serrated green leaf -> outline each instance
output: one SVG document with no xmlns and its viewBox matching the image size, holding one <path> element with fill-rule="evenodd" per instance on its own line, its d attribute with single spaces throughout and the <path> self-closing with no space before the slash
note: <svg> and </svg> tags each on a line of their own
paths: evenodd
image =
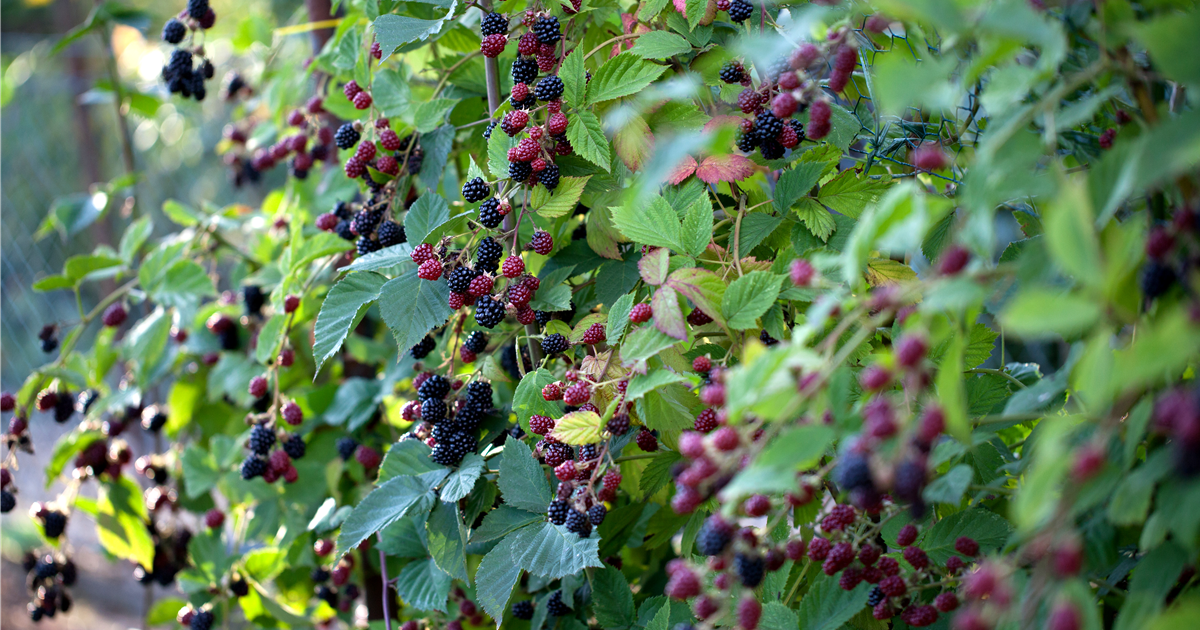
<svg viewBox="0 0 1200 630">
<path fill-rule="evenodd" d="M 973 538 L 980 546 L 981 553 L 988 553 L 1003 547 L 1008 539 L 1011 527 L 1003 517 L 986 509 L 976 508 L 957 512 L 940 520 L 925 532 L 920 544 L 935 564 L 943 564 L 953 555 L 958 555 L 954 546 L 958 537 L 965 536 Z"/>
<path fill-rule="evenodd" d="M 533 415 L 557 416 L 560 411 L 559 407 L 554 403 L 549 402 L 544 399 L 541 392 L 545 386 L 555 381 L 553 375 L 547 370 L 542 367 L 535 371 L 527 374 L 518 384 L 513 397 L 512 409 L 520 424 L 525 430 L 529 432 L 529 418 Z"/>
<path fill-rule="evenodd" d="M 476 573 L 475 580 L 477 587 L 476 599 L 488 615 L 494 619 L 498 629 L 504 620 L 512 590 L 520 577 L 522 569 L 515 561 L 512 549 L 514 539 L 510 537 L 504 540 L 485 555 L 480 563 Z"/>
<path fill-rule="evenodd" d="M 644 59 L 666 59 L 691 52 L 692 48 L 690 43 L 680 35 L 666 31 L 652 31 L 638 37 L 634 46 L 628 53 Z"/>
<path fill-rule="evenodd" d="M 685 377 L 667 369 L 649 371 L 647 374 L 638 374 L 629 381 L 625 397 L 626 401 L 632 401 L 642 397 L 648 392 L 673 383 L 685 381 Z"/>
<path fill-rule="evenodd" d="M 331 289 L 322 304 L 314 329 L 313 357 L 316 362 L 316 373 L 319 375 L 322 365 L 338 351 L 348 334 L 360 309 L 364 306 L 379 299 L 383 287 L 387 281 L 387 277 L 371 272 L 349 273 Z"/>
<path fill-rule="evenodd" d="M 587 88 L 584 59 L 583 55 L 568 55 L 563 61 L 558 74 L 564 85 L 563 100 L 568 103 L 580 103 L 585 102 L 584 93 Z"/>
<path fill-rule="evenodd" d="M 420 500 L 429 494 L 431 485 L 427 483 L 428 479 L 409 476 L 397 476 L 383 483 L 370 492 L 353 510 L 342 524 L 337 546 L 337 555 L 341 556 L 355 548 L 364 540 L 402 517 Z"/>
<path fill-rule="evenodd" d="M 535 187 L 531 202 L 533 207 L 540 216 L 547 218 L 558 218 L 572 213 L 575 209 L 591 176 L 583 177 L 562 177 L 559 184 L 552 193 L 546 191 L 544 186 Z"/>
<path fill-rule="evenodd" d="M 681 268 L 672 273 L 668 278 L 667 285 L 686 296 L 697 307 L 723 327 L 727 325 L 725 317 L 721 309 L 726 285 L 722 280 L 710 271 L 700 268 Z"/>
<path fill-rule="evenodd" d="M 674 210 L 667 201 L 660 196 L 655 196 L 648 204 L 642 205 L 624 204 L 613 209 L 613 223 L 621 233 L 633 241 L 647 245 L 669 248 L 674 251 L 684 251 L 681 239 L 681 227 L 679 219 Z"/>
<path fill-rule="evenodd" d="M 859 217 L 867 206 L 876 203 L 887 189 L 889 185 L 889 181 L 872 179 L 868 177 L 857 175 L 853 169 L 847 169 L 819 189 L 818 200 L 824 205 L 844 215 L 854 218 Z"/>
<path fill-rule="evenodd" d="M 466 546 L 465 528 L 462 523 L 457 504 L 440 500 L 431 512 L 426 523 L 426 532 L 430 557 L 441 570 L 453 577 L 464 581 L 468 579 L 465 550 Z"/>
<path fill-rule="evenodd" d="M 381 46 L 383 53 L 380 63 L 386 60 L 398 47 L 422 40 L 440 31 L 445 20 L 454 14 L 456 2 L 450 1 L 447 14 L 440 19 L 430 20 L 392 14 L 381 15 L 373 21 L 373 30 L 376 36 L 376 40 Z"/>
<path fill-rule="evenodd" d="M 1071 338 L 1089 329 L 1102 315 L 1102 305 L 1080 293 L 1065 293 L 1040 287 L 1032 287 L 1020 292 L 1003 310 L 1000 319 L 1006 331 L 1019 337 L 1036 338 L 1056 334 Z"/>
<path fill-rule="evenodd" d="M 569 412 L 556 421 L 552 434 L 558 441 L 575 446 L 598 443 L 600 439 L 600 430 L 601 418 L 597 413 L 586 410 Z"/>
<path fill-rule="evenodd" d="M 514 507 L 537 513 L 544 512 L 552 497 L 552 493 L 541 468 L 528 446 L 519 440 L 509 437 L 505 443 L 505 449 L 500 462 L 498 482 L 505 503 Z"/>
<path fill-rule="evenodd" d="M 589 84 L 588 90 L 588 104 L 597 104 L 638 93 L 646 88 L 665 71 L 666 67 L 651 63 L 633 54 L 623 53 L 609 60 L 597 70 Z"/>
<path fill-rule="evenodd" d="M 681 228 L 681 244 L 684 252 L 693 256 L 699 256 L 703 254 L 712 239 L 714 226 L 712 205 L 708 195 L 704 194 L 695 202 L 688 207 Z"/>
<path fill-rule="evenodd" d="M 447 601 L 453 581 L 452 577 L 437 567 L 436 562 L 432 558 L 425 560 L 416 560 L 404 566 L 396 580 L 395 588 L 398 596 L 408 605 L 423 611 L 447 611 Z"/>
<path fill-rule="evenodd" d="M 418 244 L 428 241 L 432 242 L 431 237 L 435 240 L 441 236 L 436 229 L 450 221 L 450 215 L 449 206 L 442 196 L 434 192 L 427 192 L 415 201 L 405 216 L 404 223 L 405 232 L 409 243 Z"/>
<path fill-rule="evenodd" d="M 391 331 L 401 353 L 405 352 L 418 343 L 433 329 L 444 324 L 453 312 L 448 305 L 449 289 L 445 283 L 424 281 L 417 277 L 417 269 L 413 267 L 401 275 L 386 283 L 380 290 L 379 304 L 381 315 Z"/>
<path fill-rule="evenodd" d="M 514 558 L 520 567 L 535 575 L 553 579 L 575 574 L 587 567 L 602 567 L 598 555 L 598 547 L 599 537 L 594 534 L 588 538 L 581 538 L 576 534 L 549 522 L 544 522 L 540 525 L 534 525 L 518 530 L 508 538 L 513 540 L 512 550 Z M 543 501 L 543 506 L 549 501 Z"/>
<path fill-rule="evenodd" d="M 276 314 L 267 320 L 260 332 L 256 342 L 255 357 L 258 362 L 267 365 L 271 364 L 275 358 L 275 350 L 284 334 L 287 316 L 282 314 Z"/>
<path fill-rule="evenodd" d="M 837 162 L 814 162 L 800 161 L 791 169 L 781 174 L 776 184 L 775 193 L 773 200 L 775 209 L 779 214 L 785 214 L 794 204 L 808 193 L 818 182 L 825 170 Z"/>
<path fill-rule="evenodd" d="M 479 527 L 471 533 L 470 542 L 474 544 L 499 539 L 516 530 L 545 519 L 545 515 L 540 513 L 534 513 L 507 505 L 501 505 L 487 513 Z"/>
<path fill-rule="evenodd" d="M 629 324 L 629 317 L 632 310 L 634 297 L 632 294 L 624 294 L 614 302 L 610 308 L 606 325 L 606 334 L 613 343 L 621 338 Z"/>
<path fill-rule="evenodd" d="M 619 630 L 631 626 L 635 619 L 634 603 L 630 586 L 621 571 L 610 565 L 592 573 L 593 611 L 601 628 Z"/>
<path fill-rule="evenodd" d="M 644 499 L 656 493 L 673 479 L 671 471 L 675 464 L 682 459 L 681 455 L 674 451 L 663 451 L 655 455 L 642 471 L 638 488 L 640 496 Z"/>
<path fill-rule="evenodd" d="M 577 154 L 606 171 L 610 171 L 611 155 L 609 143 L 599 119 L 590 110 L 578 110 L 570 117 L 566 134 L 569 141 Z M 491 148 L 489 143 L 489 155 L 491 155 Z M 492 134 L 496 136 L 505 134 Z"/>
<path fill-rule="evenodd" d="M 515 145 L 515 140 L 503 132 L 491 134 L 487 142 L 488 167 L 493 179 L 503 179 L 508 177 L 508 163 L 507 154 L 509 149 Z"/>
<path fill-rule="evenodd" d="M 783 217 L 762 213 L 751 213 L 744 216 L 741 220 L 740 231 L 738 241 L 738 252 L 742 257 L 746 256 L 775 230 L 783 222 Z"/>
<path fill-rule="evenodd" d="M 836 224 L 834 218 L 829 211 L 818 202 L 810 198 L 802 198 L 795 208 L 796 215 L 801 220 L 811 233 L 823 242 L 827 242 L 836 228 Z"/>
<path fill-rule="evenodd" d="M 140 487 L 126 475 L 115 482 L 105 482 L 101 484 L 96 504 L 98 509 L 95 517 L 99 542 L 107 552 L 119 558 L 133 561 L 144 566 L 153 566 L 154 554 L 154 543 L 145 524 L 147 515 Z"/>
<path fill-rule="evenodd" d="M 782 277 L 769 272 L 756 270 L 734 280 L 724 292 L 721 310 L 731 328 L 738 330 L 746 330 L 757 326 L 757 319 L 765 313 L 778 296 L 782 286 Z"/>
<path fill-rule="evenodd" d="M 472 453 L 466 456 L 459 465 L 458 469 L 449 475 L 440 492 L 441 499 L 445 502 L 452 502 L 460 500 L 468 495 L 485 469 L 485 462 L 478 454 Z"/>
<path fill-rule="evenodd" d="M 819 575 L 804 597 L 797 612 L 799 627 L 808 630 L 837 630 L 860 610 L 865 606 L 872 586 L 864 581 L 851 591 L 845 591 L 839 588 L 837 578 L 823 575 Z"/>
</svg>

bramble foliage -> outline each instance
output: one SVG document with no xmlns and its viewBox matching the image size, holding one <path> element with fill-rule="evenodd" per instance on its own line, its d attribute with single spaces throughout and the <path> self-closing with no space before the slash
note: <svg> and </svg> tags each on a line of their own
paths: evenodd
<svg viewBox="0 0 1200 630">
<path fill-rule="evenodd" d="M 29 507 L 48 545 L 30 558 L 33 618 L 68 610 L 73 568 L 64 552 L 75 512 L 93 515 L 106 551 L 135 565 L 138 580 L 177 585 L 185 598 L 160 601 L 151 622 L 268 627 L 340 627 L 367 616 L 373 628 L 551 627 L 665 630 L 687 628 L 1176 628 L 1200 619 L 1194 566 L 1200 546 L 1200 391 L 1193 380 L 1200 349 L 1198 175 L 1200 59 L 1192 50 L 1200 16 L 1193 3 L 853 2 L 761 4 L 744 0 L 462 4 L 343 1 L 334 32 L 301 76 L 266 49 L 246 52 L 264 67 L 253 81 L 231 74 L 220 93 L 235 106 L 220 150 L 239 185 L 259 186 L 284 163 L 289 174 L 256 208 L 166 203 L 172 233 L 146 216 L 130 223 L 119 245 L 76 256 L 36 290 L 71 290 L 107 278 L 119 287 L 71 324 L 48 324 L 41 339 L 51 359 L 2 403 L 10 414 L 3 510 L 18 503 L 7 469 L 30 444 L 28 422 L 78 423 L 54 448 L 48 479 L 73 479 L 57 502 Z M 213 67 L 198 44 L 217 18 L 204 0 L 194 0 L 162 32 L 177 51 L 162 75 L 168 91 L 201 100 Z M 162 434 L 163 451 L 134 458 L 122 432 Z M 99 499 L 80 499 L 79 485 L 95 483 Z M 92 22 L 121 19 L 109 3 Z"/>
</svg>

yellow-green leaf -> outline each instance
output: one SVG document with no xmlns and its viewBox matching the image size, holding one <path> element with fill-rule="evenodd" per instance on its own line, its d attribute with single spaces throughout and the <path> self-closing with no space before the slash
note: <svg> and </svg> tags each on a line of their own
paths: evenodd
<svg viewBox="0 0 1200 630">
<path fill-rule="evenodd" d="M 568 413 L 558 420 L 551 435 L 555 438 L 564 443 L 572 445 L 581 445 L 597 443 L 600 439 L 600 431 L 601 417 L 595 412 L 585 410 Z"/>
</svg>

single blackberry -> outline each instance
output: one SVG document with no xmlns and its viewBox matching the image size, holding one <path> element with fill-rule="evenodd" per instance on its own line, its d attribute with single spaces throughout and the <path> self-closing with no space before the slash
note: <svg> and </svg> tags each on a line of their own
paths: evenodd
<svg viewBox="0 0 1200 630">
<path fill-rule="evenodd" d="M 378 241 L 381 247 L 389 247 L 406 242 L 406 233 L 403 226 L 393 221 L 385 221 L 379 227 L 377 231 Z"/>
<path fill-rule="evenodd" d="M 790 70 L 790 64 L 788 58 L 780 56 L 768 65 L 765 72 L 768 83 L 776 83 L 782 74 Z"/>
<path fill-rule="evenodd" d="M 317 588 L 316 597 L 325 602 L 331 607 L 336 609 L 338 605 L 338 596 L 336 590 L 335 590 L 329 586 L 323 585 Z"/>
<path fill-rule="evenodd" d="M 503 221 L 503 217 L 498 210 L 500 204 L 499 200 L 493 197 L 486 200 L 479 206 L 479 220 L 482 225 L 489 229 L 493 229 L 499 226 Z"/>
<path fill-rule="evenodd" d="M 471 383 L 467 386 L 467 397 L 468 403 L 481 409 L 488 409 L 492 408 L 493 390 L 490 382 L 478 380 Z M 480 331 L 475 331 L 481 334 L 486 335 Z"/>
<path fill-rule="evenodd" d="M 436 342 L 432 336 L 427 335 L 424 339 L 409 350 L 412 357 L 419 360 L 427 356 L 436 346 Z"/>
<path fill-rule="evenodd" d="M 523 600 L 514 603 L 512 607 L 512 615 L 516 618 L 522 620 L 531 620 L 534 613 L 534 606 L 532 600 Z"/>
<path fill-rule="evenodd" d="M 264 306 L 266 297 L 260 287 L 255 285 L 245 285 L 243 288 L 243 298 L 246 314 L 250 316 L 256 316 L 261 314 L 262 307 Z"/>
<path fill-rule="evenodd" d="M 536 97 L 533 93 L 529 93 L 522 99 L 518 100 L 515 96 L 511 96 L 509 100 L 511 105 L 514 110 L 530 110 L 536 107 L 537 101 Z"/>
<path fill-rule="evenodd" d="M 556 525 L 562 525 L 567 521 L 570 510 L 568 503 L 564 500 L 554 500 L 548 505 L 547 513 L 549 520 Z"/>
<path fill-rule="evenodd" d="M 298 435 L 293 435 L 284 442 L 282 446 L 283 450 L 290 458 L 294 460 L 303 458 L 306 452 L 306 444 L 302 438 Z"/>
<path fill-rule="evenodd" d="M 339 439 L 336 443 L 336 449 L 342 460 L 350 460 L 353 456 L 359 445 L 359 443 L 354 439 L 347 436 Z"/>
<path fill-rule="evenodd" d="M 562 602 L 562 590 L 555 590 L 547 601 L 547 612 L 549 616 L 556 617 L 565 616 L 570 614 L 570 609 Z"/>
<path fill-rule="evenodd" d="M 485 128 L 483 132 L 483 138 L 486 140 L 490 139 L 492 132 L 498 123 L 495 121 L 491 121 Z"/>
<path fill-rule="evenodd" d="M 539 182 L 548 190 L 552 191 L 558 186 L 560 179 L 560 171 L 557 165 L 553 164 L 548 164 L 544 170 L 539 175 Z"/>
<path fill-rule="evenodd" d="M 783 121 L 769 111 L 764 111 L 756 116 L 754 127 L 754 131 L 758 136 L 760 142 L 765 142 L 769 140 L 775 140 L 783 128 Z"/>
<path fill-rule="evenodd" d="M 550 322 L 553 318 L 553 313 L 545 311 L 539 310 L 535 310 L 535 319 L 539 325 L 543 327 Z"/>
<path fill-rule="evenodd" d="M 344 201 L 340 201 L 335 204 L 333 211 L 333 214 L 340 219 L 347 220 L 353 218 L 354 212 L 352 206 L 348 203 Z"/>
<path fill-rule="evenodd" d="M 913 459 L 906 459 L 897 466 L 894 474 L 893 491 L 896 497 L 904 501 L 913 502 L 920 500 L 923 489 L 926 483 L 926 473 L 925 466 Z"/>
<path fill-rule="evenodd" d="M 804 129 L 803 125 L 799 120 L 793 119 L 788 119 L 787 124 L 791 126 L 793 130 L 796 134 L 799 141 L 801 141 L 805 139 Z"/>
<path fill-rule="evenodd" d="M 489 236 L 484 238 L 476 248 L 476 257 L 477 267 L 490 273 L 495 273 L 498 268 L 499 262 L 503 252 L 503 246 Z"/>
<path fill-rule="evenodd" d="M 319 566 L 314 568 L 310 574 L 310 579 L 315 583 L 319 584 L 328 581 L 330 578 L 330 572 L 322 567 Z"/>
<path fill-rule="evenodd" d="M 256 455 L 251 455 L 244 460 L 240 468 L 240 472 L 243 479 L 249 480 L 262 475 L 266 471 L 267 467 L 266 461 Z"/>
<path fill-rule="evenodd" d="M 201 102 L 206 96 L 206 88 L 204 84 L 204 76 L 200 73 L 193 73 L 191 76 L 189 89 L 192 97 Z M 186 90 L 184 96 L 188 96 L 187 91 Z"/>
<path fill-rule="evenodd" d="M 843 491 L 850 491 L 860 488 L 874 488 L 873 483 L 866 455 L 851 451 L 844 454 L 834 470 L 834 478 Z"/>
<path fill-rule="evenodd" d="M 555 333 L 544 337 L 541 341 L 541 347 L 544 354 L 548 356 L 564 352 L 569 348 L 569 342 L 563 334 Z"/>
<path fill-rule="evenodd" d="M 724 83 L 731 84 L 736 84 L 741 82 L 745 76 L 744 68 L 741 64 L 735 61 L 729 61 L 720 69 L 719 77 Z"/>
<path fill-rule="evenodd" d="M 561 97 L 564 91 L 564 85 L 561 79 L 555 75 L 550 75 L 540 80 L 535 87 L 534 93 L 537 101 L 549 101 L 557 99 Z"/>
<path fill-rule="evenodd" d="M 873 607 L 885 600 L 887 596 L 883 592 L 878 586 L 872 588 L 869 594 L 868 601 L 869 606 Z"/>
<path fill-rule="evenodd" d="M 505 308 L 503 303 L 490 297 L 485 296 L 478 299 L 475 310 L 475 319 L 478 324 L 486 328 L 493 328 L 501 322 L 505 316 Z"/>
<path fill-rule="evenodd" d="M 1141 287 L 1146 300 L 1151 301 L 1166 293 L 1177 280 L 1177 273 L 1171 266 L 1155 261 L 1151 261 L 1144 267 L 1141 277 Z"/>
<path fill-rule="evenodd" d="M 619 414 L 613 416 L 608 422 L 606 426 L 607 431 L 613 435 L 616 436 L 624 435 L 630 429 L 630 417 L 626 414 Z"/>
<path fill-rule="evenodd" d="M 505 15 L 498 13 L 487 13 L 481 21 L 481 34 L 485 36 L 497 34 L 506 34 L 508 31 L 508 20 Z"/>
<path fill-rule="evenodd" d="M 595 504 L 588 511 L 588 517 L 593 525 L 598 526 L 602 523 L 606 516 L 607 510 L 603 504 Z"/>
<path fill-rule="evenodd" d="M 373 232 L 383 219 L 384 213 L 384 208 L 380 208 L 372 210 L 365 210 L 361 211 L 355 215 L 352 221 L 352 225 L 354 229 L 359 235 L 364 236 L 368 235 Z"/>
<path fill-rule="evenodd" d="M 733 0 L 728 11 L 728 15 L 731 21 L 735 23 L 741 23 L 750 18 L 754 10 L 754 6 L 745 0 Z"/>
<path fill-rule="evenodd" d="M 586 538 L 590 536 L 592 529 L 592 524 L 587 514 L 583 512 L 575 510 L 571 510 L 567 517 L 565 525 L 567 530 L 578 535 L 581 538 Z"/>
<path fill-rule="evenodd" d="M 421 404 L 422 414 L 422 420 L 430 423 L 435 424 L 445 419 L 448 412 L 448 406 L 444 400 L 435 398 L 425 399 Z"/>
<path fill-rule="evenodd" d="M 361 138 L 360 134 L 354 127 L 352 123 L 345 123 L 339 127 L 334 138 L 336 146 L 340 149 L 349 149 L 355 146 Z"/>
<path fill-rule="evenodd" d="M 734 559 L 734 569 L 743 585 L 749 588 L 754 588 L 760 584 L 764 576 L 764 561 L 762 557 L 758 555 L 752 555 L 744 553 L 737 553 Z"/>
<path fill-rule="evenodd" d="M 186 26 L 176 18 L 172 18 L 167 21 L 162 30 L 162 39 L 166 42 L 172 44 L 179 44 L 185 36 L 187 31 Z"/>
<path fill-rule="evenodd" d="M 729 523 L 719 516 L 713 516 L 707 517 L 696 537 L 697 551 L 706 556 L 717 556 L 724 552 L 732 540 L 734 529 Z"/>
<path fill-rule="evenodd" d="M 212 612 L 204 610 L 201 610 L 194 613 L 190 623 L 191 630 L 209 630 L 211 629 L 215 619 Z"/>
<path fill-rule="evenodd" d="M 447 283 L 451 292 L 458 293 L 467 293 L 471 282 L 477 274 L 471 269 L 467 267 L 458 267 L 451 272 L 447 278 Z"/>
<path fill-rule="evenodd" d="M 0 513 L 9 513 L 16 505 L 15 495 L 7 490 L 0 490 Z"/>
<path fill-rule="evenodd" d="M 735 142 L 738 149 L 745 153 L 751 153 L 759 146 L 760 142 L 756 133 L 752 131 L 750 132 L 739 132 L 736 137 Z"/>
<path fill-rule="evenodd" d="M 422 383 L 418 389 L 418 396 L 422 401 L 430 398 L 443 399 L 448 395 L 451 389 L 451 384 L 446 378 L 438 374 L 432 374 Z"/>
<path fill-rule="evenodd" d="M 335 228 L 335 232 L 343 239 L 348 241 L 352 241 L 356 240 L 357 236 L 353 231 L 351 225 L 351 220 L 344 220 L 339 221 Z"/>
<path fill-rule="evenodd" d="M 215 68 L 211 61 L 205 58 L 201 65 L 200 74 L 202 74 L 205 80 L 212 79 L 215 73 Z M 202 100 L 202 97 L 198 97 L 198 100 Z"/>
<path fill-rule="evenodd" d="M 514 83 L 520 83 L 531 84 L 538 75 L 538 66 L 535 59 L 522 57 L 518 57 L 513 63 L 511 70 L 511 77 Z"/>
<path fill-rule="evenodd" d="M 509 177 L 515 182 L 521 183 L 527 181 L 532 174 L 532 166 L 527 162 L 510 162 L 508 170 Z"/>
<path fill-rule="evenodd" d="M 55 421 L 61 424 L 69 420 L 75 414 L 75 402 L 73 397 L 67 392 L 62 392 L 56 399 L 54 409 L 54 417 Z"/>
<path fill-rule="evenodd" d="M 189 0 L 187 4 L 187 10 L 189 15 L 193 18 L 197 20 L 203 19 L 210 9 L 209 0 Z"/>
<path fill-rule="evenodd" d="M 148 431 L 155 432 L 161 430 L 168 420 L 167 414 L 163 413 L 162 409 L 157 405 L 153 405 L 143 410 L 141 416 L 141 423 L 144 429 Z"/>
<path fill-rule="evenodd" d="M 230 581 L 230 590 L 237 598 L 245 597 L 249 592 L 249 586 L 247 582 L 239 577 L 236 577 Z"/>
<path fill-rule="evenodd" d="M 459 451 L 453 444 L 444 442 L 439 442 L 432 451 L 431 456 L 432 461 L 444 466 L 454 466 L 460 463 L 465 454 Z"/>
<path fill-rule="evenodd" d="M 490 188 L 481 177 L 476 177 L 463 184 L 462 193 L 465 200 L 469 203 L 475 203 L 487 198 L 490 193 Z"/>
<path fill-rule="evenodd" d="M 557 18 L 549 15 L 543 15 L 538 18 L 532 28 L 539 43 L 549 45 L 556 44 L 561 38 L 561 28 Z"/>
<path fill-rule="evenodd" d="M 785 149 L 780 143 L 775 140 L 763 140 L 759 148 L 763 158 L 770 160 L 778 159 L 784 157 Z"/>
<path fill-rule="evenodd" d="M 276 440 L 275 432 L 263 425 L 259 424 L 253 427 L 251 433 L 248 445 L 251 451 L 259 455 L 267 455 L 274 444 Z"/>
</svg>

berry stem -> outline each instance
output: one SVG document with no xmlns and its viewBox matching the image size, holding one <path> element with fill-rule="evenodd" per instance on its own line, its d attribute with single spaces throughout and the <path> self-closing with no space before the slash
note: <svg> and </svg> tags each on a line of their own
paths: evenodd
<svg viewBox="0 0 1200 630">
<path fill-rule="evenodd" d="M 384 621 L 386 630 L 392 630 L 391 617 L 389 606 L 389 595 L 388 591 L 390 584 L 388 573 L 386 555 L 382 547 L 377 545 L 379 556 L 380 570 L 382 585 L 381 595 Z M 378 542 L 382 543 L 382 534 L 377 531 L 376 535 Z"/>
</svg>

